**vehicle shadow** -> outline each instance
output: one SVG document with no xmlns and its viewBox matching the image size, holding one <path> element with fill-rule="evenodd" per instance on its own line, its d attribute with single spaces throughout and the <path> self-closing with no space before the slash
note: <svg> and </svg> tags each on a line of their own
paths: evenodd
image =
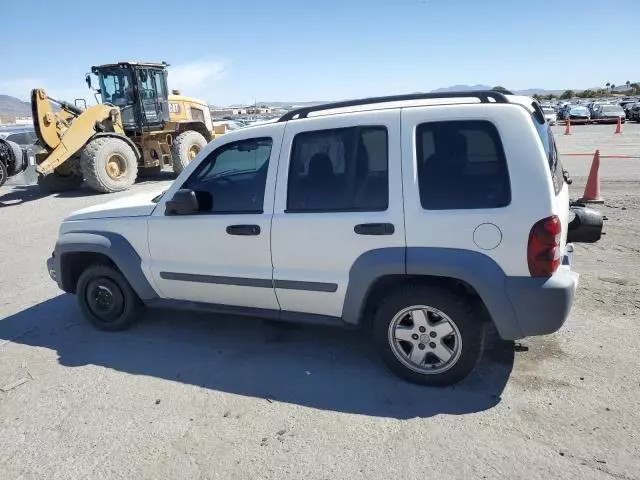
<svg viewBox="0 0 640 480">
<path fill-rule="evenodd" d="M 8 183 L 0 189 L 0 207 L 5 207 L 19 205 L 28 202 L 41 199 L 45 197 L 68 198 L 74 198 L 90 196 L 99 196 L 100 194 L 90 189 L 85 185 L 78 189 L 65 192 L 55 193 L 49 193 L 41 190 L 36 183 L 18 183 L 14 182 Z M 140 184 L 150 184 L 163 181 L 171 181 L 176 179 L 177 175 L 170 171 L 164 171 L 152 176 L 140 176 L 135 183 Z"/>
<path fill-rule="evenodd" d="M 87 188 L 83 188 L 66 192 L 56 193 L 51 194 L 43 191 L 36 185 L 18 185 L 5 187 L 2 189 L 9 188 L 11 189 L 6 193 L 0 192 L 0 207 L 6 207 L 18 205 L 28 202 L 41 199 L 50 196 L 60 198 L 75 198 L 96 195 L 96 193 Z"/>
<path fill-rule="evenodd" d="M 152 183 L 160 181 L 172 181 L 176 179 L 178 175 L 171 170 L 163 170 L 150 176 L 140 172 L 135 183 L 140 184 Z"/>
<path fill-rule="evenodd" d="M 447 414 L 458 415 L 486 410 L 499 403 L 514 363 L 514 345 L 490 334 L 487 349 L 477 371 L 465 381 L 453 387 L 437 389 L 408 384 L 389 373 L 377 358 L 366 336 L 361 333 L 332 328 L 311 326 L 286 327 L 248 318 L 215 316 L 201 313 L 150 310 L 144 313 L 136 326 L 126 332 L 108 333 L 97 331 L 81 318 L 74 296 L 62 295 L 0 320 L 0 344 L 11 342 L 56 350 L 61 365 L 75 367 L 92 364 L 132 374 L 151 376 L 275 402 L 284 402 L 325 410 L 401 419 Z"/>
</svg>

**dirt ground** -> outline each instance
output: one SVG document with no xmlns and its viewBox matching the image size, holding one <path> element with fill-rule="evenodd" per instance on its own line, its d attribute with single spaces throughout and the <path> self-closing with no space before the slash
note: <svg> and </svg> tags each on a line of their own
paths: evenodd
<svg viewBox="0 0 640 480">
<path fill-rule="evenodd" d="M 510 343 L 491 337 L 479 370 L 464 383 L 448 389 L 423 388 L 404 383 L 386 371 L 359 333 L 313 327 L 282 329 L 256 320 L 173 312 L 148 312 L 134 329 L 114 335 L 95 331 L 84 322 L 72 296 L 63 295 L 48 277 L 43 265 L 55 242 L 60 221 L 73 210 L 124 195 L 96 196 L 87 191 L 43 197 L 34 187 L 17 185 L 0 188 L 0 479 L 194 478 L 199 479 L 375 479 L 432 477 L 442 479 L 640 479 L 640 274 L 640 160 L 604 159 L 601 166 L 601 187 L 606 234 L 598 244 L 576 246 L 574 267 L 581 275 L 576 301 L 566 325 L 556 334 Z M 573 179 L 572 198 L 581 197 L 592 159 L 565 155 L 599 148 L 607 154 L 640 154 L 640 125 L 625 125 L 623 136 L 613 136 L 614 126 L 575 127 L 573 136 L 562 136 L 563 127 L 555 127 L 560 154 Z M 162 181 L 139 183 L 134 191 L 166 187 L 169 177 Z"/>
</svg>

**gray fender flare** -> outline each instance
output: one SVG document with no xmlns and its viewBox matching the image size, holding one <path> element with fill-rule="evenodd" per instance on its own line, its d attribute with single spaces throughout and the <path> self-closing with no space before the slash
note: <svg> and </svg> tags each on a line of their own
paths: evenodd
<svg viewBox="0 0 640 480">
<path fill-rule="evenodd" d="M 462 281 L 473 287 L 484 303 L 501 337 L 511 339 L 523 337 L 522 331 L 506 290 L 506 275 L 493 259 L 481 253 L 467 250 L 423 247 L 410 247 L 406 248 L 389 248 L 373 250 L 364 253 L 355 261 L 349 273 L 349 280 L 343 308 L 343 320 L 348 324 L 358 324 L 370 289 L 379 278 L 388 275 L 399 275 L 443 277 Z"/>
<path fill-rule="evenodd" d="M 73 232 L 62 234 L 55 246 L 55 267 L 58 284 L 63 291 L 71 291 L 76 287 L 70 284 L 69 276 L 70 272 L 69 266 L 65 261 L 65 255 L 72 253 L 96 253 L 108 257 L 117 267 L 143 301 L 150 300 L 159 297 L 143 273 L 141 265 L 141 258 L 131 244 L 121 235 L 109 232 L 89 231 L 85 232 Z"/>
</svg>

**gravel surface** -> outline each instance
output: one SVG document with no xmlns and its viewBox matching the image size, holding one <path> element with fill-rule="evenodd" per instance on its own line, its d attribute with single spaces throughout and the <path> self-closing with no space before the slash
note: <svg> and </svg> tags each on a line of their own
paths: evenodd
<svg viewBox="0 0 640 480">
<path fill-rule="evenodd" d="M 148 312 L 132 330 L 115 334 L 98 332 L 83 322 L 73 296 L 62 295 L 45 271 L 44 261 L 51 252 L 61 220 L 73 210 L 127 194 L 95 195 L 87 191 L 43 197 L 34 186 L 6 186 L 0 189 L 0 470 L 2 479 L 175 478 L 300 479 L 417 478 L 640 479 L 640 375 L 638 351 L 640 336 L 640 160 L 602 160 L 601 171 L 606 233 L 600 243 L 576 247 L 575 266 L 582 279 L 570 318 L 559 333 L 514 343 L 500 341 L 492 335 L 480 368 L 470 379 L 452 389 L 432 389 L 405 384 L 386 371 L 359 333 L 314 327 L 282 328 L 258 320 L 174 312 Z M 584 152 L 595 146 L 608 154 L 640 154 L 640 125 L 626 124 L 622 136 L 613 136 L 615 126 L 573 127 L 582 136 L 592 132 Z M 573 177 L 572 197 L 579 197 L 589 172 L 590 158 L 562 156 Z M 563 127 L 555 127 L 561 154 L 574 153 L 579 135 L 563 136 Z M 163 181 L 137 184 L 134 192 L 167 187 L 169 176 Z"/>
</svg>

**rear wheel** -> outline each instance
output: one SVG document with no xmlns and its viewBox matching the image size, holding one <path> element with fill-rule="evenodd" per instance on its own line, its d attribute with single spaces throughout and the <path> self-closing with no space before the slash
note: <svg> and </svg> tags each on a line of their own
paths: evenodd
<svg viewBox="0 0 640 480">
<path fill-rule="evenodd" d="M 138 174 L 137 157 L 130 145 L 122 139 L 113 137 L 99 137 L 89 142 L 83 150 L 81 160 L 81 169 L 88 186 L 97 192 L 109 193 L 127 190 L 134 184 Z"/>
<path fill-rule="evenodd" d="M 172 153 L 172 157 L 173 169 L 175 173 L 181 173 L 187 166 L 207 144 L 206 138 L 201 134 L 195 131 L 187 131 L 182 133 L 174 139 L 171 149 Z"/>
<path fill-rule="evenodd" d="M 37 181 L 39 187 L 42 191 L 50 193 L 58 193 L 78 189 L 82 183 L 82 176 L 75 174 L 62 175 L 55 171 L 46 175 L 39 175 Z"/>
<path fill-rule="evenodd" d="M 374 321 L 374 339 L 381 358 L 394 373 L 410 382 L 433 386 L 447 386 L 461 381 L 473 371 L 481 356 L 484 343 L 484 326 L 480 317 L 475 315 L 465 298 L 445 289 L 428 286 L 410 286 L 389 295 L 379 306 Z"/>
<path fill-rule="evenodd" d="M 158 166 L 150 167 L 139 167 L 138 170 L 138 177 L 154 177 L 158 176 L 161 172 L 162 171 L 162 167 L 163 166 L 159 165 Z"/>
<path fill-rule="evenodd" d="M 76 293 L 80 307 L 85 318 L 97 329 L 108 331 L 117 331 L 129 328 L 136 319 L 141 303 L 136 294 L 122 274 L 115 268 L 105 265 L 94 265 L 87 268 L 80 276 L 77 286 Z"/>
<path fill-rule="evenodd" d="M 80 158 L 76 156 L 65 162 L 49 174 L 43 175 L 39 175 L 37 181 L 38 185 L 42 191 L 50 193 L 58 193 L 77 189 L 81 186 L 83 179 L 80 169 Z"/>
</svg>

